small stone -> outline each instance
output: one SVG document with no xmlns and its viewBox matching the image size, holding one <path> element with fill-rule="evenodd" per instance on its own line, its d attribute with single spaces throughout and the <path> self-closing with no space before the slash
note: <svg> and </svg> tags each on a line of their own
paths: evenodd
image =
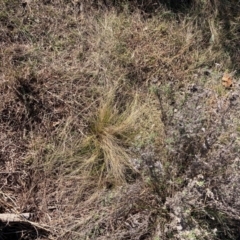
<svg viewBox="0 0 240 240">
<path fill-rule="evenodd" d="M 177 226 L 177 231 L 182 231 L 183 229 L 184 228 L 180 225 Z"/>
</svg>

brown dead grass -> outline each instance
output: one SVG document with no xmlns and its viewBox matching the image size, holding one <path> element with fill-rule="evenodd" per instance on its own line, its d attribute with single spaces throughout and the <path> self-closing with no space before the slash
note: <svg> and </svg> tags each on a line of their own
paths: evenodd
<svg viewBox="0 0 240 240">
<path fill-rule="evenodd" d="M 0 163 L 1 195 L 0 206 L 1 212 L 17 213 L 28 212 L 34 213 L 33 220 L 52 229 L 48 239 L 234 239 L 237 235 L 239 204 L 231 189 L 231 183 L 238 194 L 238 141 L 239 136 L 238 114 L 238 80 L 234 79 L 234 91 L 230 94 L 219 82 L 227 68 L 231 71 L 237 69 L 239 26 L 237 13 L 229 11 L 240 6 L 229 2 L 223 7 L 228 16 L 224 19 L 219 0 L 212 6 L 209 1 L 200 4 L 195 1 L 182 7 L 170 1 L 165 5 L 152 1 L 121 4 L 117 1 L 95 4 L 71 1 L 34 1 L 24 2 L 3 0 L 0 4 L 0 87 L 1 94 L 0 109 Z M 23 239 L 45 239 L 40 234 L 24 234 Z M 184 10 L 191 10 L 188 15 Z M 180 225 L 185 229 L 179 230 Z"/>
</svg>

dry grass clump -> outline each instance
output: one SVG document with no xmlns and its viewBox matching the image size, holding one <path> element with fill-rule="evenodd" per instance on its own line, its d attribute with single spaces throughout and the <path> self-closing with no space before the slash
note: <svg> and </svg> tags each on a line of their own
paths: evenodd
<svg viewBox="0 0 240 240">
<path fill-rule="evenodd" d="M 107 182 L 110 184 L 117 184 L 125 182 L 128 178 L 126 174 L 128 169 L 129 170 L 135 171 L 130 161 L 130 155 L 128 149 L 129 146 L 131 146 L 137 131 L 136 123 L 141 116 L 145 108 L 143 104 L 141 107 L 139 101 L 135 95 L 132 103 L 127 103 L 127 106 L 123 109 L 119 109 L 119 102 L 116 101 L 115 91 L 111 88 L 106 95 L 106 97 L 103 97 L 96 112 L 89 121 L 89 128 L 87 133 L 79 140 L 76 135 L 75 138 L 69 146 L 69 149 L 64 149 L 64 151 L 70 151 L 68 156 L 65 152 L 62 160 L 59 159 L 59 153 L 57 160 L 50 156 L 49 162 L 51 165 L 54 161 L 56 165 L 60 164 L 63 171 L 72 176 L 80 176 L 87 181 L 88 178 L 94 180 L 97 185 L 101 185 Z M 60 144 L 64 144 L 62 141 Z"/>
<path fill-rule="evenodd" d="M 98 112 L 91 124 L 90 129 L 90 135 L 83 140 L 82 150 L 87 155 L 91 152 L 91 157 L 87 159 L 84 159 L 81 168 L 89 174 L 99 175 L 100 179 L 107 173 L 107 178 L 113 178 L 120 182 L 125 181 L 126 176 L 125 175 L 126 167 L 132 168 L 128 154 L 125 149 L 133 140 L 136 133 L 135 125 L 137 121 L 141 116 L 143 109 L 137 101 L 139 100 L 135 99 L 121 114 L 117 108 L 117 102 L 114 102 L 114 94 L 110 91 L 108 94 L 107 99 L 103 99 L 100 104 Z"/>
</svg>

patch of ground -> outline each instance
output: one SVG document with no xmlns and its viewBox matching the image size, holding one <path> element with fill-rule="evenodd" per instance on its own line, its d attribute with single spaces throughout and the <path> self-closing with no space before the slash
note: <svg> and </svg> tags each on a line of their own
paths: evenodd
<svg viewBox="0 0 240 240">
<path fill-rule="evenodd" d="M 7 222 L 0 219 L 0 239 L 142 239 L 202 239 L 237 239 L 240 234 L 239 139 L 240 130 L 239 119 L 240 90 L 239 77 L 239 18 L 238 14 L 239 4 L 227 1 L 223 7 L 221 1 L 207 1 L 200 3 L 196 1 L 144 1 L 121 2 L 117 1 L 32 1 L 2 0 L 0 6 L 0 130 L 0 213 L 30 214 L 26 222 Z M 233 84 L 222 83 L 222 78 L 227 74 Z"/>
</svg>

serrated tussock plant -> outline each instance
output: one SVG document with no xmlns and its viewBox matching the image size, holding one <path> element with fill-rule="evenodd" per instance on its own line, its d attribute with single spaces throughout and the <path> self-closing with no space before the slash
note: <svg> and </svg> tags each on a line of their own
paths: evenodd
<svg viewBox="0 0 240 240">
<path fill-rule="evenodd" d="M 125 174 L 135 171 L 133 166 L 131 165 L 130 156 L 128 149 L 132 142 L 136 133 L 137 133 L 136 124 L 137 120 L 143 112 L 144 107 L 141 107 L 137 95 L 135 95 L 131 103 L 122 110 L 120 112 L 119 102 L 115 100 L 115 90 L 110 90 L 102 100 L 96 113 L 89 124 L 89 132 L 80 144 L 78 153 L 72 156 L 70 160 L 75 166 L 70 175 L 82 174 L 86 177 L 97 177 L 98 184 L 101 184 L 106 181 L 112 184 L 118 184 L 126 182 L 129 177 Z"/>
</svg>

